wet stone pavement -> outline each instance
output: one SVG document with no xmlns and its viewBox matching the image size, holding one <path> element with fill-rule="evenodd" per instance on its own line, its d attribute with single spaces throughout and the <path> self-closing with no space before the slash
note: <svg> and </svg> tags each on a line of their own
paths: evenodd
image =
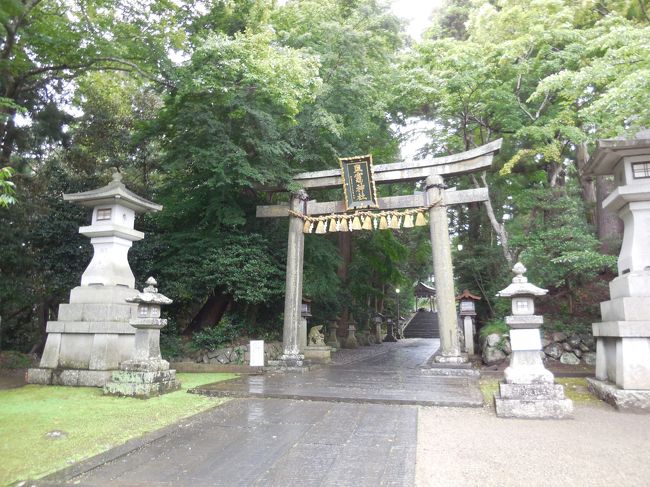
<svg viewBox="0 0 650 487">
<path fill-rule="evenodd" d="M 279 374 L 253 377 L 249 380 L 229 381 L 231 394 L 244 396 L 167 428 L 163 434 L 138 448 L 72 478 L 58 479 L 79 486 L 243 486 L 283 487 L 292 485 L 309 486 L 413 486 L 415 481 L 418 408 L 411 404 L 430 403 L 474 406 L 480 394 L 475 379 L 463 377 L 434 377 L 423 375 L 419 368 L 438 347 L 437 340 L 415 339 L 378 347 L 375 354 L 345 365 L 326 367 L 302 374 Z"/>
<path fill-rule="evenodd" d="M 475 377 L 456 377 L 423 375 L 420 368 L 438 347 L 439 339 L 407 339 L 394 344 L 383 344 L 387 351 L 356 362 L 320 368 L 308 373 L 287 373 L 252 376 L 243 376 L 237 379 L 200 387 L 194 391 L 201 394 L 225 397 L 259 397 L 344 402 L 436 406 L 482 407 L 482 399 Z"/>
</svg>

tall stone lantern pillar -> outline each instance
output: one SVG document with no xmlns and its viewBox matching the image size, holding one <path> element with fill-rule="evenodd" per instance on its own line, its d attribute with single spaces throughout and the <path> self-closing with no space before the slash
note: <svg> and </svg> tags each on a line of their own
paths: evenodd
<svg viewBox="0 0 650 487">
<path fill-rule="evenodd" d="M 603 208 L 617 213 L 624 223 L 624 235 L 618 262 L 618 276 L 610 282 L 609 287 L 611 300 L 601 303 L 602 322 L 593 324 L 593 333 L 597 342 L 595 379 L 588 379 L 591 390 L 602 399 L 620 409 L 650 412 L 650 131 L 645 131 L 640 138 L 633 140 L 600 140 L 586 168 L 587 173 L 598 176 L 613 174 L 617 187 L 603 202 Z"/>
<path fill-rule="evenodd" d="M 128 262 L 128 252 L 133 243 L 144 238 L 144 234 L 134 229 L 136 214 L 161 211 L 162 207 L 135 194 L 126 188 L 119 172 L 114 172 L 111 183 L 103 187 L 85 192 L 63 195 L 63 199 L 92 209 L 91 225 L 80 227 L 79 233 L 89 238 L 94 250 L 93 258 L 81 277 L 81 285 L 71 290 L 69 303 L 60 304 L 57 321 L 47 322 L 47 339 L 39 368 L 29 369 L 27 378 L 30 383 L 84 386 L 104 386 L 113 371 L 118 369 L 120 363 L 131 358 L 134 350 L 135 330 L 129 323 L 130 319 L 137 317 L 137 304 L 125 301 L 136 296 L 139 292 L 134 289 L 135 279 Z"/>
<path fill-rule="evenodd" d="M 554 383 L 554 375 L 545 368 L 540 355 L 542 349 L 540 331 L 544 317 L 534 314 L 534 296 L 543 296 L 549 291 L 530 284 L 524 274 L 527 270 L 519 261 L 512 269 L 515 274 L 511 284 L 496 296 L 512 298 L 512 315 L 506 317 L 505 321 L 511 329 L 510 336 L 512 351 L 509 365 L 504 372 L 504 382 L 500 383 L 499 392 L 495 394 L 495 403 L 497 416 L 502 417 L 527 418 L 570 418 L 573 411 L 573 402 L 565 398 L 563 387 Z"/>
</svg>

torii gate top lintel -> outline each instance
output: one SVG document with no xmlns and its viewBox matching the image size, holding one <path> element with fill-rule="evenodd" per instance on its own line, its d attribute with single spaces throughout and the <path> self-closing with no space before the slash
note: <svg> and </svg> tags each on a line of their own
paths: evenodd
<svg viewBox="0 0 650 487">
<path fill-rule="evenodd" d="M 409 162 L 376 165 L 373 172 L 376 184 L 423 180 L 431 176 L 442 176 L 460 175 L 487 169 L 491 166 L 494 154 L 499 150 L 502 144 L 502 138 L 482 146 L 458 154 Z M 343 186 L 339 169 L 312 172 L 300 173 L 292 178 L 302 189 L 324 189 Z M 429 204 L 426 192 L 411 195 L 386 197 L 379 198 L 379 210 L 386 210 L 423 207 Z M 459 191 L 453 190 L 442 191 L 443 205 L 449 205 L 488 200 L 487 188 L 478 188 Z M 344 201 L 320 202 L 309 200 L 306 205 L 305 215 L 314 216 L 346 212 Z M 274 205 L 258 206 L 256 216 L 262 218 L 288 217 L 289 204 Z"/>
<path fill-rule="evenodd" d="M 442 176 L 466 174 L 491 167 L 493 154 L 499 150 L 502 144 L 502 138 L 482 146 L 460 153 L 447 156 L 400 163 L 383 164 L 374 166 L 374 179 L 377 184 L 384 184 L 402 181 L 411 181 L 424 179 L 430 175 L 437 174 Z M 341 187 L 342 183 L 340 169 L 332 169 L 312 172 L 298 173 L 292 179 L 305 189 L 323 189 L 337 187 Z"/>
</svg>

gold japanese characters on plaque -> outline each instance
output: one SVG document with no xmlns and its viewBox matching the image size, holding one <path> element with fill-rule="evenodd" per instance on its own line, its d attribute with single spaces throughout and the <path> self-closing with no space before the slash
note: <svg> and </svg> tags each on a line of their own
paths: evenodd
<svg viewBox="0 0 650 487">
<path fill-rule="evenodd" d="M 372 155 L 364 155 L 355 157 L 343 158 L 339 158 L 340 165 L 343 184 L 345 204 L 348 211 L 360 208 L 378 208 L 378 204 L 372 166 Z"/>
</svg>

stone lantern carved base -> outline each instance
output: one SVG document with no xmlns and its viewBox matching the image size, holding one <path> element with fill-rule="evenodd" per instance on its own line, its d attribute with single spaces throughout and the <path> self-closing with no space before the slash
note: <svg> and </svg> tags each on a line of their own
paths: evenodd
<svg viewBox="0 0 650 487">
<path fill-rule="evenodd" d="M 120 370 L 112 373 L 111 379 L 104 387 L 104 394 L 119 396 L 127 396 L 139 398 L 148 398 L 157 396 L 165 393 L 172 392 L 179 389 L 181 385 L 176 378 L 176 370 L 169 370 L 169 363 L 164 360 L 156 360 L 144 361 L 130 360 L 120 364 Z"/>
<path fill-rule="evenodd" d="M 505 381 L 499 384 L 499 392 L 494 395 L 497 416 L 511 418 L 538 419 L 564 419 L 571 418 L 573 413 L 573 402 L 565 397 L 562 385 L 555 384 L 553 374 L 544 367 L 538 350 L 513 350 L 510 365 L 504 372 Z M 529 330 L 539 334 L 539 330 Z M 511 330 L 511 334 L 515 332 L 519 330 Z"/>
</svg>

